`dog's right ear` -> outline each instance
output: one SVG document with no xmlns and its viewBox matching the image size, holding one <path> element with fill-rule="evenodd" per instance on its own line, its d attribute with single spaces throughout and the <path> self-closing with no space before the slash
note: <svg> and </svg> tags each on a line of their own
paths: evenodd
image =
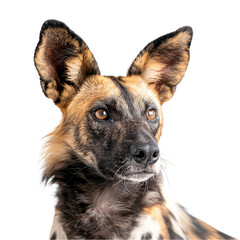
<svg viewBox="0 0 240 240">
<path fill-rule="evenodd" d="M 98 75 L 100 72 L 96 61 L 93 55 L 84 41 L 72 31 L 63 23 L 55 20 L 48 20 L 42 26 L 40 34 L 40 39 L 35 51 L 34 62 L 40 76 L 42 90 L 47 97 L 52 99 L 57 106 L 64 112 L 66 108 L 86 78 L 91 75 Z"/>
</svg>

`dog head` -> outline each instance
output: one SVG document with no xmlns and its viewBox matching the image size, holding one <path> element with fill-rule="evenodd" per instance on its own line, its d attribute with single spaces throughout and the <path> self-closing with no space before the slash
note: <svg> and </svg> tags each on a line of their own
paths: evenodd
<svg viewBox="0 0 240 240">
<path fill-rule="evenodd" d="M 43 92 L 49 98 L 60 108 L 63 114 L 61 123 L 50 136 L 46 150 L 45 172 L 44 178 L 48 179 L 55 176 L 60 171 L 72 165 L 76 166 L 80 162 L 89 167 L 106 179 L 120 178 L 135 181 L 144 181 L 160 172 L 158 143 L 161 133 L 163 119 L 161 105 L 172 97 L 178 84 L 184 76 L 189 60 L 189 49 L 192 37 L 192 30 L 189 26 L 181 28 L 176 31 L 161 37 L 148 44 L 138 55 L 130 67 L 125 77 L 101 76 L 96 60 L 84 41 L 72 31 L 63 23 L 53 20 L 49 20 L 44 23 L 41 30 L 40 39 L 35 52 L 34 61 L 39 74 Z"/>
</svg>

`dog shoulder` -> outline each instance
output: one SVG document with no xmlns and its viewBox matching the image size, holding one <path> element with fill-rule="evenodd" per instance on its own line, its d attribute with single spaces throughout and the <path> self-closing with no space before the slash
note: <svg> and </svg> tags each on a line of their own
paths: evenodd
<svg viewBox="0 0 240 240">
<path fill-rule="evenodd" d="M 144 209 L 144 213 L 139 219 L 137 227 L 133 230 L 130 239 L 140 239 L 144 240 L 149 239 L 153 240 L 174 239 L 199 239 L 235 239 L 217 230 L 211 226 L 204 222 L 196 218 L 191 215 L 180 205 L 169 200 L 162 204 L 158 204 Z"/>
<path fill-rule="evenodd" d="M 148 208 L 144 208 L 144 212 L 139 218 L 138 224 L 136 228 L 132 232 L 130 239 L 143 239 L 141 240 L 148 239 L 156 240 L 163 239 L 188 239 L 188 238 L 185 232 L 188 222 L 188 217 L 181 209 L 177 204 L 173 205 L 175 207 L 174 212 L 167 208 L 167 205 L 163 204 L 157 204 Z M 177 218 L 181 218 L 182 222 L 178 223 Z"/>
</svg>

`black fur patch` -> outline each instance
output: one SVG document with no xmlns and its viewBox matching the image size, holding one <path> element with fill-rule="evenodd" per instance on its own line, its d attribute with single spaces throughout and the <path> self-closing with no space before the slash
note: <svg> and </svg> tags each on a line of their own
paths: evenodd
<svg viewBox="0 0 240 240">
<path fill-rule="evenodd" d="M 127 88 L 120 83 L 120 81 L 122 81 L 121 77 L 115 78 L 117 77 L 110 76 L 110 78 L 120 90 L 126 102 L 130 112 L 132 113 L 130 114 L 134 114 L 134 108 L 132 102 L 133 100 L 130 93 Z"/>
<path fill-rule="evenodd" d="M 57 238 L 56 232 L 54 232 L 51 237 L 50 239 L 52 240 L 56 240 Z"/>
<path fill-rule="evenodd" d="M 169 229 L 171 229 L 172 225 L 170 219 L 167 215 L 163 215 L 164 220 L 166 225 L 168 228 Z"/>
<path fill-rule="evenodd" d="M 192 228 L 194 232 L 199 238 L 203 239 L 207 239 L 208 235 L 209 235 L 209 231 L 203 227 L 201 223 L 194 217 L 191 216 L 191 220 L 193 225 L 193 228 Z"/>
<path fill-rule="evenodd" d="M 219 236 L 223 239 L 227 240 L 234 239 L 228 235 L 225 234 L 219 231 L 217 232 Z"/>
<path fill-rule="evenodd" d="M 170 237 L 171 240 L 183 240 L 183 238 L 181 237 L 171 229 L 169 229 L 169 233 Z"/>
<path fill-rule="evenodd" d="M 151 240 L 152 238 L 152 234 L 148 232 L 146 233 L 141 236 L 141 240 Z"/>
<path fill-rule="evenodd" d="M 163 238 L 161 234 L 160 234 L 158 238 L 158 240 L 162 240 Z"/>
</svg>

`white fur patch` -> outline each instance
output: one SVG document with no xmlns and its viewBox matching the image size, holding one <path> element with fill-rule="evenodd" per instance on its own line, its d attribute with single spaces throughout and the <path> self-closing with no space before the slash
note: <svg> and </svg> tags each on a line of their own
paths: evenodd
<svg viewBox="0 0 240 240">
<path fill-rule="evenodd" d="M 158 222 L 154 221 L 151 217 L 146 214 L 145 214 L 141 216 L 138 223 L 138 226 L 134 228 L 129 239 L 130 240 L 134 240 L 138 239 L 140 240 L 142 236 L 146 234 L 146 233 L 150 233 L 152 237 L 151 239 L 154 240 L 160 239 L 159 238 L 161 232 L 160 230 L 160 226 Z"/>
</svg>

